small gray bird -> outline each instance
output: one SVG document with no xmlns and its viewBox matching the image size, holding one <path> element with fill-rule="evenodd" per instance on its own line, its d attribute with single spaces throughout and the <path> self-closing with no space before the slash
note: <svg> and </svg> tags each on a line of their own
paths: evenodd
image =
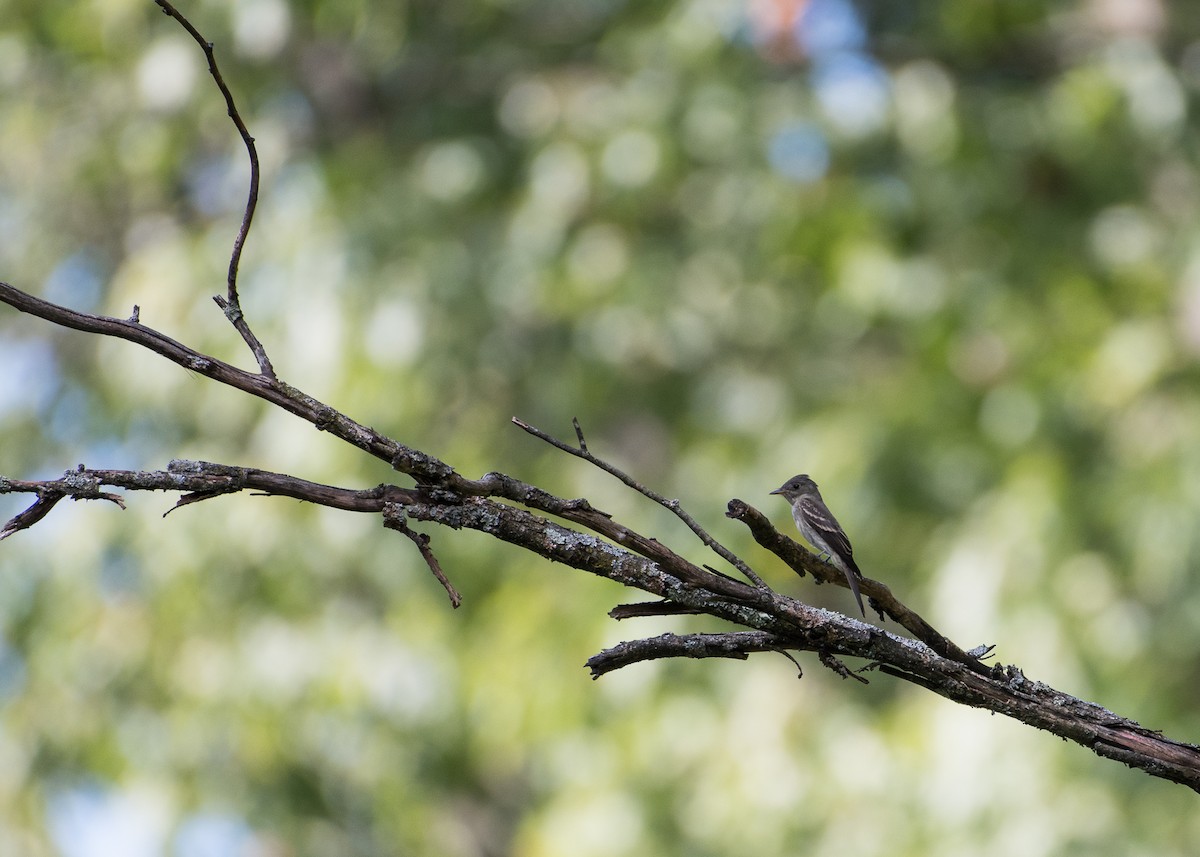
<svg viewBox="0 0 1200 857">
<path fill-rule="evenodd" d="M 829 558 L 845 574 L 851 590 L 864 617 L 865 611 L 859 589 L 858 580 L 862 575 L 853 558 L 852 546 L 844 531 L 824 502 L 816 484 L 806 473 L 794 477 L 770 493 L 781 495 L 791 504 L 794 522 L 806 540 Z"/>
</svg>

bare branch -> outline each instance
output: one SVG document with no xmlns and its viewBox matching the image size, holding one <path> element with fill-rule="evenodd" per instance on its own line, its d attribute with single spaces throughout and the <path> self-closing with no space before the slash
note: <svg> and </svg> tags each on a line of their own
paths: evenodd
<svg viewBox="0 0 1200 857">
<path fill-rule="evenodd" d="M 94 478 L 81 464 L 76 470 L 68 471 L 58 480 L 28 482 L 0 477 L 0 493 L 36 493 L 39 497 L 32 505 L 8 521 L 0 531 L 0 541 L 23 529 L 27 529 L 47 516 L 59 501 L 65 497 L 89 500 L 104 500 L 126 508 L 120 495 L 99 491 L 101 482 Z"/>
<path fill-rule="evenodd" d="M 37 493 L 39 502 L 9 522 L 10 528 L 20 518 L 25 525 L 13 527 L 13 532 L 30 526 L 49 512 L 54 502 L 61 498 L 109 500 L 124 508 L 124 501 L 119 495 L 99 491 L 100 486 L 107 485 L 133 491 L 189 491 L 173 508 L 221 495 L 251 490 L 263 495 L 289 497 L 345 511 L 380 513 L 388 502 L 418 502 L 424 499 L 421 492 L 392 485 L 380 485 L 373 489 L 357 490 L 325 485 L 274 472 L 201 461 L 173 460 L 166 471 L 138 471 L 89 469 L 81 465 L 58 479 L 29 481 L 0 478 L 0 493 Z M 38 503 L 52 499 L 48 506 L 38 508 Z M 35 506 L 39 512 L 32 516 Z"/>
<path fill-rule="evenodd" d="M 62 498 L 62 494 L 49 493 L 38 498 L 33 504 L 9 520 L 0 531 L 0 540 L 5 539 L 19 531 L 30 527 L 45 517 Z"/>
<path fill-rule="evenodd" d="M 579 445 L 579 449 L 586 454 L 588 451 L 586 441 L 579 421 L 577 417 L 572 417 L 572 422 L 577 438 Z"/>
<path fill-rule="evenodd" d="M 186 346 L 160 332 L 135 321 L 79 312 L 33 296 L 0 281 L 0 301 L 17 309 L 59 325 L 80 331 L 123 339 L 140 345 L 188 370 L 269 402 L 381 460 L 389 463 L 397 470 L 412 476 L 423 484 L 436 485 L 454 479 L 466 486 L 467 481 L 456 475 L 451 467 L 433 457 L 410 448 L 350 419 L 333 408 L 274 378 L 245 371 Z"/>
<path fill-rule="evenodd" d="M 742 560 L 703 529 L 693 517 L 683 509 L 678 499 L 669 499 L 656 493 L 614 466 L 589 453 L 578 419 L 573 417 L 573 423 L 580 446 L 573 447 L 513 416 L 512 422 L 527 432 L 561 450 L 583 459 L 614 476 L 629 487 L 669 510 L 682 520 L 704 544 L 736 568 L 759 589 L 769 589 L 763 580 Z"/>
<path fill-rule="evenodd" d="M 703 612 L 693 607 L 688 607 L 669 601 L 652 601 L 617 605 L 609 611 L 609 616 L 617 621 L 632 618 L 641 618 L 655 616 L 682 615 L 693 615 Z"/>
<path fill-rule="evenodd" d="M 592 656 L 586 663 L 594 679 L 622 667 L 648 660 L 682 657 L 699 659 L 708 658 L 725 658 L 746 660 L 751 652 L 772 651 L 787 646 L 786 640 L 761 632 L 733 632 L 729 633 L 676 635 L 669 632 L 653 638 L 624 642 Z"/>
<path fill-rule="evenodd" d="M 430 546 L 430 537 L 426 534 L 416 532 L 409 528 L 402 507 L 395 505 L 390 505 L 385 508 L 383 516 L 384 526 L 402 533 L 413 541 L 416 545 L 431 571 L 447 593 L 453 608 L 457 609 L 462 601 L 462 597 L 445 575 Z"/>
<path fill-rule="evenodd" d="M 276 375 L 264 347 L 250 328 L 241 309 L 237 283 L 239 265 L 245 242 L 250 230 L 257 204 L 260 181 L 260 166 L 254 139 L 250 134 L 235 104 L 233 96 L 217 66 L 213 43 L 202 36 L 190 21 L 167 0 L 154 0 L 164 13 L 178 21 L 204 51 L 209 71 L 226 102 L 227 112 L 234 124 L 247 150 L 250 164 L 249 191 L 240 226 L 234 241 L 227 273 L 227 295 L 213 297 L 215 301 L 252 351 L 264 377 L 274 379 Z"/>
<path fill-rule="evenodd" d="M 869 684 L 868 680 L 864 677 L 856 673 L 850 671 L 848 667 L 838 658 L 824 650 L 818 652 L 818 658 L 821 664 L 835 673 L 844 679 L 853 679 L 863 684 Z"/>
</svg>

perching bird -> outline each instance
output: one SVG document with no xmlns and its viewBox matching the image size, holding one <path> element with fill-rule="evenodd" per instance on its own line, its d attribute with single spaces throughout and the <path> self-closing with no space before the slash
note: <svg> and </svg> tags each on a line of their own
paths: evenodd
<svg viewBox="0 0 1200 857">
<path fill-rule="evenodd" d="M 816 484 L 806 473 L 794 477 L 770 493 L 781 495 L 791 504 L 794 522 L 804 538 L 821 552 L 827 554 L 832 562 L 845 574 L 851 590 L 864 617 L 865 611 L 859 589 L 858 580 L 862 575 L 854 560 L 852 546 L 844 531 L 824 502 Z"/>
</svg>

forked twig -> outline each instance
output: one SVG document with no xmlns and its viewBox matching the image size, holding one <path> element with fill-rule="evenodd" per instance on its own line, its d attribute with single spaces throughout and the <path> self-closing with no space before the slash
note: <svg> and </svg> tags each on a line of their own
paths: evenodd
<svg viewBox="0 0 1200 857">
<path fill-rule="evenodd" d="M 763 580 L 742 560 L 703 529 L 695 519 L 683 509 L 678 499 L 669 499 L 648 488 L 618 468 L 588 452 L 582 429 L 577 418 L 572 419 L 579 445 L 575 447 L 556 438 L 516 417 L 512 417 L 512 422 L 523 430 L 563 451 L 585 460 L 617 478 L 627 486 L 669 510 L 682 520 L 703 543 L 728 562 L 761 590 L 770 589 Z"/>
</svg>

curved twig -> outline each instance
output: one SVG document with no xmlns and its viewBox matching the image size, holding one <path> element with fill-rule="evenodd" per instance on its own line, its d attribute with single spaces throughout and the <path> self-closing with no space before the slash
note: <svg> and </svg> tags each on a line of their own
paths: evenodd
<svg viewBox="0 0 1200 857">
<path fill-rule="evenodd" d="M 241 223 L 235 238 L 227 273 L 227 292 L 225 296 L 214 296 L 214 300 L 220 307 L 251 350 L 264 377 L 274 379 L 276 375 L 263 345 L 250 328 L 241 309 L 237 283 L 241 255 L 251 227 L 258 199 L 260 180 L 260 165 L 255 143 L 235 104 L 233 96 L 217 66 L 213 43 L 205 38 L 168 0 L 154 0 L 164 13 L 178 21 L 204 51 L 209 71 L 226 102 L 227 112 L 234 124 L 247 150 L 250 166 L 249 189 Z M 137 315 L 135 307 L 134 322 Z"/>
</svg>

